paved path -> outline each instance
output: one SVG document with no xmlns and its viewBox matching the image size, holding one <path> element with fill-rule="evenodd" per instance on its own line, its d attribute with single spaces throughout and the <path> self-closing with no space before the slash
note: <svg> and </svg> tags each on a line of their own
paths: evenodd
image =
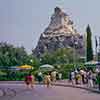
<svg viewBox="0 0 100 100">
<path fill-rule="evenodd" d="M 54 87 L 46 88 L 45 86 L 41 85 L 36 85 L 34 89 L 28 90 L 27 90 L 23 84 L 0 84 L 0 87 L 5 89 L 9 87 L 9 88 L 13 90 L 13 88 L 16 92 L 16 95 L 13 93 L 14 91 L 13 92 L 9 90 L 9 91 L 8 95 L 2 96 L 1 95 L 0 100 L 100 100 L 100 94 L 95 93 L 87 91 L 83 89 L 76 88 L 66 87 L 52 86 Z"/>
</svg>

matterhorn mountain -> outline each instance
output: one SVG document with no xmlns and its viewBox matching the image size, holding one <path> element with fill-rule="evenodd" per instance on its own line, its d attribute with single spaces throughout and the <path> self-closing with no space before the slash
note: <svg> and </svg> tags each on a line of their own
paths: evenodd
<svg viewBox="0 0 100 100">
<path fill-rule="evenodd" d="M 75 48 L 79 54 L 83 54 L 84 50 L 84 47 L 83 36 L 79 34 L 75 28 L 74 27 L 73 22 L 68 15 L 64 12 L 58 7 L 57 6 L 54 10 L 54 14 L 51 17 L 50 24 L 48 26 L 41 35 L 37 45 L 35 49 L 33 50 L 33 54 L 34 54 L 38 57 L 42 56 L 42 54 L 43 54 L 48 51 L 48 52 L 52 52 L 60 48 Z"/>
</svg>

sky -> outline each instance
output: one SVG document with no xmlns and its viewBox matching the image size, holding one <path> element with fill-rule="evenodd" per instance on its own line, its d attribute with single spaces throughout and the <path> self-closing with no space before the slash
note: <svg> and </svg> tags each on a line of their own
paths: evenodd
<svg viewBox="0 0 100 100">
<path fill-rule="evenodd" d="M 64 10 L 70 17 L 74 22 L 74 25 L 78 32 L 79 32 L 82 34 L 84 34 L 86 29 L 86 27 L 89 23 L 91 28 L 92 34 L 93 44 L 93 48 L 95 48 L 94 45 L 94 35 L 99 36 L 100 30 L 99 25 L 100 27 L 100 15 L 99 11 L 100 7 L 100 0 L 0 0 L 0 42 L 7 42 L 15 45 L 16 46 L 21 46 L 23 45 L 26 49 L 28 53 L 30 53 L 32 49 L 36 47 L 40 35 L 48 25 L 50 21 L 50 18 L 53 13 L 54 8 L 57 6 L 58 6 Z"/>
</svg>

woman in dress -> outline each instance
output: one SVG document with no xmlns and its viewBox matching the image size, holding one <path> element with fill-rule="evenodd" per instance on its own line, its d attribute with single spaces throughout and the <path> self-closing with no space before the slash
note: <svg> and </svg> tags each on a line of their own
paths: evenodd
<svg viewBox="0 0 100 100">
<path fill-rule="evenodd" d="M 49 72 L 45 77 L 44 81 L 48 89 L 49 86 L 50 88 L 51 82 L 51 75 L 50 77 Z"/>
</svg>

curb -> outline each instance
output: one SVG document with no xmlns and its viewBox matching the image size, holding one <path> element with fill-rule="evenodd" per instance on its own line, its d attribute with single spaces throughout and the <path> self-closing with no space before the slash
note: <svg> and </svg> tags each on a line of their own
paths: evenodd
<svg viewBox="0 0 100 100">
<path fill-rule="evenodd" d="M 53 84 L 53 85 L 58 86 L 68 87 L 77 88 L 83 89 L 91 92 L 100 93 L 100 91 L 95 89 L 92 89 L 85 87 L 73 85 L 63 84 L 55 83 L 57 84 Z"/>
</svg>

